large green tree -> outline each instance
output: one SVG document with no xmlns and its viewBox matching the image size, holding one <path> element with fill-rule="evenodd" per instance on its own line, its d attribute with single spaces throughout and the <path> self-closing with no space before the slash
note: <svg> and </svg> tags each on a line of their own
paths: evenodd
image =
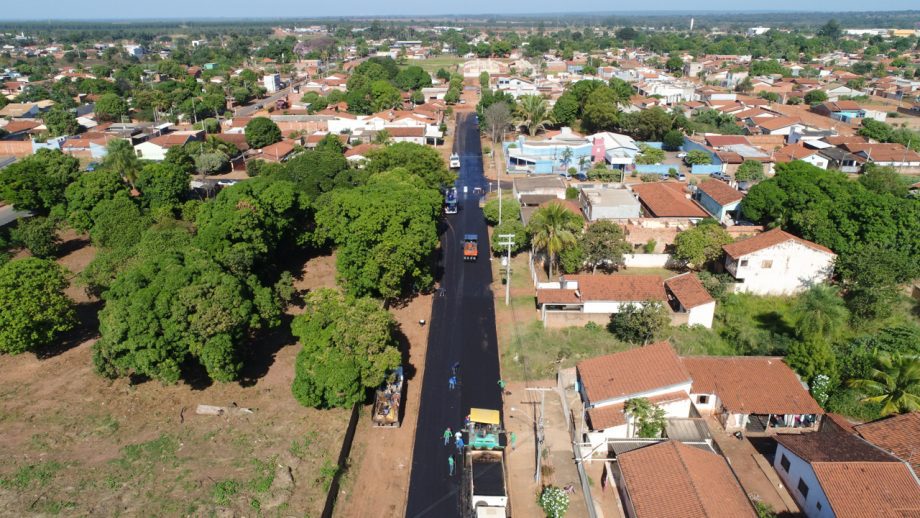
<svg viewBox="0 0 920 518">
<path fill-rule="evenodd" d="M 284 163 L 283 167 L 269 174 L 270 177 L 291 181 L 304 193 L 312 199 L 335 188 L 343 188 L 352 187 L 362 182 L 362 171 L 350 169 L 347 161 L 343 154 L 336 149 L 318 148 L 314 150 L 301 153 Z"/>
<path fill-rule="evenodd" d="M 275 123 L 266 117 L 255 117 L 248 122 L 245 129 L 245 134 L 247 143 L 251 148 L 258 149 L 280 141 L 282 138 L 281 131 Z"/>
<path fill-rule="evenodd" d="M 106 148 L 106 153 L 103 163 L 103 167 L 116 172 L 129 183 L 133 186 L 136 182 L 138 173 L 142 167 L 133 147 L 129 141 L 121 139 L 116 139 L 109 142 Z"/>
<path fill-rule="evenodd" d="M 52 208 L 65 202 L 64 190 L 79 176 L 79 160 L 55 150 L 41 149 L 36 153 L 0 170 L 0 199 L 12 205 L 18 210 L 26 210 L 44 214 L 50 213 Z"/>
<path fill-rule="evenodd" d="M 820 284 L 812 287 L 797 297 L 791 311 L 792 323 L 798 336 L 805 340 L 828 340 L 832 341 L 840 336 L 846 325 L 849 315 L 843 300 L 839 295 L 836 287 Z"/>
<path fill-rule="evenodd" d="M 48 113 L 43 116 L 43 121 L 52 137 L 56 137 L 76 134 L 80 130 L 80 126 L 73 114 L 68 110 L 60 108 L 53 108 Z"/>
<path fill-rule="evenodd" d="M 519 118 L 514 123 L 520 127 L 524 127 L 530 136 L 534 136 L 548 125 L 552 123 L 552 114 L 544 98 L 538 95 L 524 95 L 519 98 L 516 109 Z"/>
<path fill-rule="evenodd" d="M 584 105 L 582 119 L 582 127 L 589 132 L 611 131 L 616 129 L 620 119 L 621 113 L 619 107 L 620 100 L 616 93 L 611 89 L 605 87 L 601 87 L 593 91 L 588 97 Z"/>
<path fill-rule="evenodd" d="M 36 258 L 26 258 L 8 262 L 0 267 L 0 352 L 15 354 L 51 344 L 60 334 L 73 328 L 77 324 L 72 302 L 63 292 L 68 284 L 62 268 L 53 262 Z"/>
<path fill-rule="evenodd" d="M 30 218 L 23 218 L 18 221 L 16 226 L 10 233 L 13 242 L 27 248 L 33 256 L 41 258 L 51 258 L 59 251 L 60 240 L 57 235 L 57 221 L 53 218 L 37 216 Z"/>
<path fill-rule="evenodd" d="M 638 304 L 627 304 L 620 307 L 617 313 L 612 314 L 608 326 L 609 331 L 622 340 L 632 343 L 646 345 L 659 336 L 664 329 L 668 326 L 670 321 L 667 309 L 659 302 L 650 301 Z"/>
<path fill-rule="evenodd" d="M 320 242 L 330 242 L 337 247 L 337 267 L 339 279 L 348 293 L 357 296 L 370 295 L 393 298 L 430 286 L 433 280 L 430 264 L 431 255 L 438 244 L 436 222 L 440 215 L 443 200 L 439 191 L 425 185 L 422 180 L 403 169 L 373 175 L 368 184 L 352 189 L 331 191 L 321 200 L 316 215 L 317 237 Z"/>
<path fill-rule="evenodd" d="M 172 209 L 176 207 L 183 201 L 190 189 L 190 176 L 179 166 L 165 162 L 146 165 L 140 172 L 137 181 L 137 188 L 141 192 L 143 200 L 152 208 L 165 208 Z"/>
<path fill-rule="evenodd" d="M 580 239 L 585 261 L 592 269 L 592 273 L 596 273 L 597 267 L 613 268 L 617 267 L 623 263 L 623 255 L 631 250 L 631 246 L 625 239 L 625 234 L 621 225 L 608 221 L 599 221 L 589 226 Z"/>
<path fill-rule="evenodd" d="M 401 142 L 371 151 L 368 155 L 369 160 L 365 165 L 365 170 L 371 174 L 379 173 L 399 168 L 422 179 L 427 187 L 434 188 L 440 188 L 454 182 L 457 176 L 447 169 L 443 156 L 435 149 L 430 147 L 407 142 Z"/>
<path fill-rule="evenodd" d="M 722 254 L 722 246 L 731 242 L 732 238 L 715 220 L 705 220 L 695 227 L 678 233 L 674 243 L 674 257 L 695 269 L 701 269 L 709 263 L 720 258 Z"/>
<path fill-rule="evenodd" d="M 128 114 L 128 104 L 122 97 L 114 93 L 105 93 L 96 101 L 94 111 L 98 119 L 102 121 L 119 121 Z"/>
<path fill-rule="evenodd" d="M 202 365 L 212 379 L 224 382 L 238 379 L 242 363 L 243 348 L 250 330 L 259 327 L 266 321 L 277 323 L 278 310 L 266 312 L 267 307 L 257 302 L 273 299 L 269 288 L 254 287 L 228 273 L 205 252 L 194 248 L 150 256 L 121 274 L 104 295 L 105 307 L 100 313 L 100 339 L 93 346 L 94 365 L 101 374 L 111 377 L 139 374 L 168 383 L 176 383 L 181 377 L 183 364 L 192 359 Z"/>
<path fill-rule="evenodd" d="M 378 302 L 368 298 L 349 298 L 332 289 L 324 288 L 313 292 L 307 297 L 304 313 L 295 317 L 290 329 L 302 345 L 295 364 L 295 374 L 292 391 L 296 399 L 305 406 L 318 407 L 349 407 L 364 400 L 367 390 L 377 386 L 384 380 L 386 373 L 400 364 L 401 356 L 394 338 L 395 320 Z"/>
<path fill-rule="evenodd" d="M 110 200 L 120 193 L 128 194 L 128 187 L 119 174 L 112 170 L 103 168 L 80 174 L 76 181 L 70 184 L 65 190 L 66 206 L 66 218 L 71 227 L 80 232 L 88 232 L 93 225 L 91 214 L 96 205 L 104 200 Z"/>
</svg>

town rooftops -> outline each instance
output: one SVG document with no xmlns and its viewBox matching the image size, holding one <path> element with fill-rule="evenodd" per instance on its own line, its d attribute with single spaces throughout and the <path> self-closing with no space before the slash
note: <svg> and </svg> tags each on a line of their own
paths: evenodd
<svg viewBox="0 0 920 518">
<path fill-rule="evenodd" d="M 903 518 L 920 516 L 920 485 L 907 466 L 903 463 L 871 462 L 818 462 L 811 465 L 836 518 Z"/>
<path fill-rule="evenodd" d="M 639 347 L 622 352 L 597 357 L 577 363 L 577 371 L 583 388 L 591 405 L 608 400 L 640 396 L 647 392 L 669 387 L 676 387 L 690 382 L 690 376 L 667 341 L 643 347 Z"/>
<path fill-rule="evenodd" d="M 740 191 L 731 187 L 723 181 L 712 179 L 702 181 L 697 187 L 705 193 L 717 203 L 723 206 L 742 200 L 744 196 Z"/>
<path fill-rule="evenodd" d="M 592 408 L 586 411 L 589 426 L 591 430 L 604 430 L 610 428 L 627 424 L 627 420 L 624 410 L 625 406 L 625 402 Z M 683 390 L 676 391 L 646 398 L 651 403 L 655 405 L 661 405 L 685 400 L 689 401 L 689 395 Z"/>
<path fill-rule="evenodd" d="M 794 241 L 812 249 L 830 254 L 835 254 L 831 250 L 825 247 L 790 234 L 777 227 L 768 231 L 746 239 L 732 243 L 723 246 L 723 249 L 730 258 L 738 259 L 744 256 L 776 245 L 790 241 Z"/>
<path fill-rule="evenodd" d="M 708 217 L 708 213 L 692 200 L 688 199 L 683 190 L 683 184 L 676 182 L 650 182 L 652 183 L 636 184 L 632 186 L 632 190 L 637 193 L 643 205 L 653 217 L 673 217 L 704 218 Z"/>
<path fill-rule="evenodd" d="M 841 100 L 839 101 L 831 101 L 823 103 L 820 105 L 828 111 L 830 112 L 853 111 L 858 111 L 862 109 L 857 102 L 850 100 Z"/>
<path fill-rule="evenodd" d="M 856 461 L 875 462 L 898 462 L 898 459 L 866 441 L 847 431 L 834 420 L 825 419 L 819 432 L 803 434 L 778 434 L 775 440 L 803 460 L 810 463 L 821 462 L 852 462 Z"/>
<path fill-rule="evenodd" d="M 544 189 L 558 189 L 565 190 L 566 186 L 563 180 L 556 176 L 535 176 L 523 178 L 514 178 L 513 185 L 516 192 L 523 193 Z"/>
<path fill-rule="evenodd" d="M 696 356 L 681 358 L 682 363 L 689 373 L 693 381 L 692 394 L 716 394 L 728 412 L 748 414 L 823 414 L 824 412 L 803 386 L 796 374 L 778 357 L 723 357 Z"/>
<path fill-rule="evenodd" d="M 889 417 L 854 427 L 856 433 L 873 444 L 891 453 L 902 460 L 911 464 L 916 474 L 920 477 L 920 410 L 908 413 Z"/>
<path fill-rule="evenodd" d="M 784 117 L 766 118 L 757 122 L 758 126 L 769 131 L 774 131 L 800 123 L 799 119 L 790 117 Z"/>
<path fill-rule="evenodd" d="M 679 517 L 686 518 L 734 517 L 755 517 L 753 507 L 723 458 L 716 454 L 672 440 L 620 454 L 617 458 L 626 492 L 633 507 L 637 518 Z"/>
<path fill-rule="evenodd" d="M 664 288 L 664 281 L 658 275 L 627 275 L 623 274 L 603 275 L 565 275 L 564 289 L 556 290 L 538 290 L 538 304 L 555 302 L 543 292 L 564 291 L 572 292 L 577 300 L 584 301 L 627 302 L 658 301 L 662 302 L 666 300 Z"/>
<path fill-rule="evenodd" d="M 197 138 L 200 132 L 190 131 L 180 131 L 151 138 L 148 142 L 167 149 L 176 146 L 181 146 Z"/>
</svg>

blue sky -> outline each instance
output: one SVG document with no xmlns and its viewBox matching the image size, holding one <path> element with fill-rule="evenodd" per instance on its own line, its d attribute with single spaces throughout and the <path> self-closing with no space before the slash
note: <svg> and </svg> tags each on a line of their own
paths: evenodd
<svg viewBox="0 0 920 518">
<path fill-rule="evenodd" d="M 772 0 L 768 2 L 742 2 L 738 0 L 659 0 L 652 5 L 641 2 L 619 2 L 607 0 L 583 0 L 575 4 L 548 0 L 468 0 L 443 2 L 427 0 L 347 0 L 343 2 L 333 2 L 314 0 L 275 0 L 268 2 L 253 0 L 158 0 L 142 1 L 120 0 L 47 0 L 43 2 L 28 2 L 17 0 L 5 0 L 0 18 L 8 20 L 174 18 L 229 17 L 243 18 L 333 16 L 470 14 L 488 13 L 517 14 L 551 12 L 573 8 L 578 11 L 626 12 L 651 7 L 657 10 L 704 11 L 710 10 L 736 12 L 750 9 L 827 11 L 866 10 L 876 11 L 918 9 L 917 0 L 880 0 L 868 3 L 863 0 L 813 0 L 809 2 L 798 0 Z"/>
</svg>

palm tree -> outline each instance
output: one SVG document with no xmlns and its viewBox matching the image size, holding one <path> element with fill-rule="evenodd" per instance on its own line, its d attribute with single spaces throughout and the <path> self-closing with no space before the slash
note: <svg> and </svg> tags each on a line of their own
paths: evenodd
<svg viewBox="0 0 920 518">
<path fill-rule="evenodd" d="M 577 216 L 560 203 L 552 203 L 542 207 L 535 211 L 529 224 L 533 248 L 546 251 L 549 261 L 549 278 L 553 279 L 553 263 L 560 252 L 575 244 L 576 240 L 576 232 L 580 226 Z"/>
<path fill-rule="evenodd" d="M 792 309 L 792 320 L 797 333 L 803 340 L 820 339 L 832 340 L 838 337 L 841 331 L 845 328 L 849 313 L 842 298 L 838 294 L 838 288 L 826 285 L 815 285 L 800 296 Z"/>
<path fill-rule="evenodd" d="M 518 100 L 517 111 L 520 118 L 515 122 L 516 126 L 524 126 L 527 130 L 530 136 L 534 136 L 547 125 L 552 123 L 551 113 L 545 100 L 540 95 L 525 95 Z"/>
<path fill-rule="evenodd" d="M 883 352 L 876 355 L 874 367 L 869 370 L 869 375 L 867 379 L 850 379 L 848 385 L 862 391 L 865 397 L 860 401 L 882 404 L 881 415 L 887 415 L 920 410 L 920 355 L 902 355 Z"/>
<path fill-rule="evenodd" d="M 116 172 L 121 175 L 124 179 L 134 187 L 140 167 L 139 160 L 131 143 L 126 140 L 121 139 L 111 140 L 107 146 L 107 151 L 103 163 L 104 167 Z"/>
<path fill-rule="evenodd" d="M 561 162 L 566 169 L 571 162 L 574 154 L 574 153 L 571 147 L 566 146 L 561 155 Z"/>
</svg>

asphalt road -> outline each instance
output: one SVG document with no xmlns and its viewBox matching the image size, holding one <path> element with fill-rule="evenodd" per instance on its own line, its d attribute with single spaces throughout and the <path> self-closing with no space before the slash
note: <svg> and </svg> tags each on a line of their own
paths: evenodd
<svg viewBox="0 0 920 518">
<path fill-rule="evenodd" d="M 478 124 L 475 114 L 458 114 L 455 149 L 461 156 L 461 168 L 457 184 L 460 207 L 458 214 L 448 216 L 448 227 L 441 238 L 443 275 L 441 281 L 443 295 L 437 294 L 433 304 L 425 369 L 414 450 L 406 515 L 411 518 L 424 517 L 459 517 L 459 471 L 452 477 L 448 475 L 448 457 L 457 452 L 452 443 L 444 447 L 442 434 L 448 426 L 457 431 L 471 408 L 501 409 L 501 394 L 497 383 L 500 378 L 493 296 L 490 287 L 492 279 L 486 226 L 474 188 L 488 189 L 483 173 Z M 478 262 L 463 262 L 461 240 L 468 233 L 479 234 L 480 255 Z M 458 387 L 451 392 L 448 385 L 452 364 L 461 361 Z M 460 455 L 454 456 L 458 470 L 462 464 Z"/>
<path fill-rule="evenodd" d="M 282 89 L 268 97 L 263 99 L 260 99 L 249 105 L 239 107 L 234 110 L 234 116 L 239 117 L 246 117 L 251 115 L 264 107 L 273 106 L 278 99 L 284 98 L 293 91 L 293 87 L 302 83 L 302 81 L 298 81 Z"/>
</svg>

